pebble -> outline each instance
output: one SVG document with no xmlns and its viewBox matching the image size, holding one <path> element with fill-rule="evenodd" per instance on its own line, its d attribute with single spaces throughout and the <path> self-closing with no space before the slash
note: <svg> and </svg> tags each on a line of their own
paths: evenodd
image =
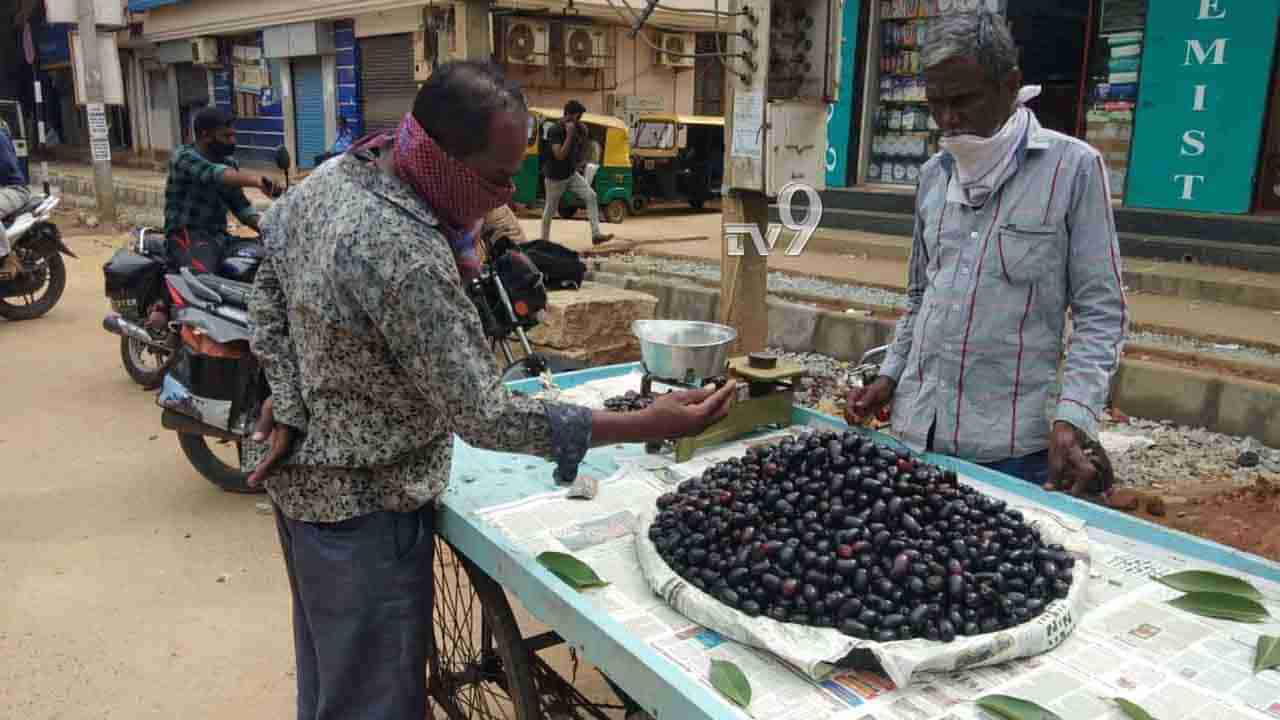
<svg viewBox="0 0 1280 720">
<path fill-rule="evenodd" d="M 1202 427 L 1179 426 L 1173 421 L 1130 417 L 1127 422 L 1103 422 L 1101 430 L 1118 435 L 1140 436 L 1151 441 L 1149 448 L 1144 440 L 1122 454 L 1110 455 L 1118 486 L 1149 488 L 1158 483 L 1164 493 L 1174 494 L 1205 483 L 1227 481 L 1240 486 L 1250 485 L 1262 478 L 1280 485 L 1280 450 L 1266 447 L 1252 438 L 1239 438 L 1212 432 Z M 831 414 L 831 408 L 843 409 L 845 396 L 853 384 L 855 364 L 815 353 L 793 353 L 777 348 L 770 348 L 782 361 L 799 363 L 807 369 L 807 381 L 795 390 L 797 404 Z M 1255 467 L 1241 467 L 1237 462 L 1243 452 L 1256 452 L 1259 461 Z"/>
<path fill-rule="evenodd" d="M 221 583 L 227 583 L 230 578 L 230 574 L 223 573 L 217 578 L 216 582 Z"/>
<path fill-rule="evenodd" d="M 255 504 L 256 511 L 260 514 L 267 515 L 272 514 L 272 507 L 270 503 L 264 502 L 259 502 Z"/>
</svg>

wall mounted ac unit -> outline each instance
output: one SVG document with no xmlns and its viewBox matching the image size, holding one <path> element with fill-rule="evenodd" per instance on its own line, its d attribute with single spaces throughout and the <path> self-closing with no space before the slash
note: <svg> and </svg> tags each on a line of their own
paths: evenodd
<svg viewBox="0 0 1280 720">
<path fill-rule="evenodd" d="M 547 23 L 522 19 L 511 19 L 506 25 L 504 41 L 504 55 L 505 63 L 538 66 L 548 66 L 549 28 Z"/>
<path fill-rule="evenodd" d="M 605 66 L 608 49 L 606 29 L 589 26 L 577 26 L 567 25 L 564 30 L 565 66 L 579 68 L 597 68 Z"/>
<path fill-rule="evenodd" d="M 220 65 L 220 59 L 218 53 L 218 47 L 216 38 L 210 37 L 202 37 L 191 39 L 191 52 L 192 62 L 196 65 L 200 66 L 211 67 Z"/>
<path fill-rule="evenodd" d="M 695 67 L 695 58 L 670 53 L 677 53 L 690 54 L 695 52 L 695 39 L 693 33 L 661 33 L 659 36 L 660 46 L 665 52 L 659 52 L 657 60 L 659 65 L 670 67 Z"/>
</svg>

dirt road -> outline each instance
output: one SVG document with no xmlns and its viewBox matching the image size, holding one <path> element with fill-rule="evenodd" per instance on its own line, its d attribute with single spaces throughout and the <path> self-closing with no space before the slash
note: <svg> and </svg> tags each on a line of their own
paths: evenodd
<svg viewBox="0 0 1280 720">
<path fill-rule="evenodd" d="M 265 497 L 223 494 L 189 468 L 172 433 L 162 430 L 153 397 L 129 381 L 120 364 L 117 341 L 100 327 L 108 307 L 102 293 L 101 267 L 121 237 L 74 235 L 67 242 L 81 258 L 69 261 L 69 284 L 61 303 L 45 318 L 27 323 L 0 322 L 4 411 L 0 417 L 0 675 L 0 716 L 33 720 L 45 718 L 233 718 L 243 720 L 292 717 L 294 699 L 293 657 L 288 585 L 271 516 L 255 509 Z M 587 692 L 599 693 L 595 674 L 579 671 Z"/>
</svg>

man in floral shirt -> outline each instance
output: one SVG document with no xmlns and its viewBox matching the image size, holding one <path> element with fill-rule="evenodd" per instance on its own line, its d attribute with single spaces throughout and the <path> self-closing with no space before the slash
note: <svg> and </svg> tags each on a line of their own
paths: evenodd
<svg viewBox="0 0 1280 720">
<path fill-rule="evenodd" d="M 463 287 L 474 268 L 474 248 L 466 247 L 487 213 L 509 201 L 524 152 L 527 112 L 522 93 L 487 65 L 461 61 L 437 69 L 394 134 L 364 140 L 338 160 L 325 164 L 270 209 L 261 223 L 269 256 L 259 270 L 250 310 L 255 330 L 251 347 L 264 367 L 273 393 L 258 429 L 270 442 L 270 451 L 249 482 L 264 482 L 277 508 L 277 523 L 292 588 L 299 718 L 423 718 L 427 713 L 425 673 L 432 609 L 433 502 L 449 479 L 454 434 L 475 447 L 536 455 L 556 461 L 560 477 L 571 478 L 589 446 L 656 439 L 699 432 L 726 412 L 732 384 L 713 394 L 701 390 L 654 403 L 650 410 L 623 415 L 514 396 L 496 378 L 477 312 Z"/>
</svg>

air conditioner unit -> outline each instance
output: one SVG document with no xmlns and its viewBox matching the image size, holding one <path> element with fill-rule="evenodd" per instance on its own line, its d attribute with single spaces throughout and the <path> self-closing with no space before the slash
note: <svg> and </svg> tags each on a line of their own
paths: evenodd
<svg viewBox="0 0 1280 720">
<path fill-rule="evenodd" d="M 664 51 L 658 53 L 658 64 L 670 67 L 695 67 L 695 57 L 686 57 L 679 54 L 691 54 L 695 52 L 694 34 L 690 33 L 661 33 L 659 37 L 660 46 Z"/>
<path fill-rule="evenodd" d="M 220 65 L 220 59 L 218 53 L 218 46 L 216 38 L 210 37 L 202 37 L 191 39 L 191 51 L 192 61 L 195 65 L 208 67 Z"/>
<path fill-rule="evenodd" d="M 583 68 L 597 68 L 605 66 L 608 51 L 607 42 L 607 33 L 606 29 L 589 26 L 566 26 L 564 33 L 565 40 L 564 45 L 565 63 L 566 67 Z"/>
<path fill-rule="evenodd" d="M 504 58 L 507 63 L 524 65 L 543 66 L 548 65 L 549 28 L 547 23 L 522 19 L 512 19 L 506 26 L 504 42 Z"/>
</svg>

